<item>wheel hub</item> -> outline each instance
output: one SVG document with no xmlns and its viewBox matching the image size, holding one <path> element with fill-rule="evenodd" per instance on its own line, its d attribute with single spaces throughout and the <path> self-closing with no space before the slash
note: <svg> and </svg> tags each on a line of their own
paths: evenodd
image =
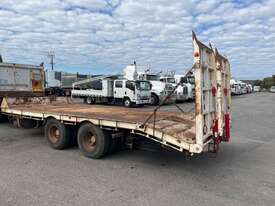
<svg viewBox="0 0 275 206">
<path fill-rule="evenodd" d="M 94 147 L 96 146 L 96 139 L 95 135 L 91 134 L 93 133 L 89 133 L 85 136 L 84 140 L 84 144 L 83 145 L 87 150 L 91 150 L 95 148 Z"/>
<path fill-rule="evenodd" d="M 51 142 L 55 144 L 56 143 L 59 141 L 60 137 L 61 137 L 60 132 L 58 128 L 59 127 L 53 126 L 49 129 L 49 138 Z"/>
</svg>

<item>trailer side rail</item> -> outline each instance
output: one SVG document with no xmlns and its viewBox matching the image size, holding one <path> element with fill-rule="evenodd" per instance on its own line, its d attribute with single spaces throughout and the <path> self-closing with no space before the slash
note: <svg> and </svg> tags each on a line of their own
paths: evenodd
<svg viewBox="0 0 275 206">
<path fill-rule="evenodd" d="M 48 118 L 52 117 L 60 121 L 65 124 L 77 124 L 85 122 L 89 122 L 102 128 L 106 127 L 111 128 L 115 130 L 120 129 L 124 129 L 128 130 L 132 133 L 136 134 L 141 135 L 149 139 L 153 140 L 171 148 L 172 148 L 181 152 L 185 151 L 189 151 L 191 153 L 198 153 L 202 152 L 202 148 L 198 145 L 194 143 L 189 143 L 185 141 L 181 141 L 170 135 L 162 131 L 156 129 L 152 127 L 149 123 L 145 126 L 141 123 L 136 123 L 124 121 L 119 121 L 106 119 L 90 118 L 75 115 L 71 115 L 59 113 L 37 112 L 30 112 L 32 111 L 14 109 L 9 107 L 8 101 L 5 97 L 2 103 L 1 107 L 2 109 L 2 113 L 11 116 L 23 118 L 43 121 Z"/>
</svg>

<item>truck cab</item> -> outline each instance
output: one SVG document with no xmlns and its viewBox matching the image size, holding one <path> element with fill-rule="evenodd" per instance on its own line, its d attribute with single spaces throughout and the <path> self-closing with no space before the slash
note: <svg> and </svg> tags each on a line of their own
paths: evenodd
<svg viewBox="0 0 275 206">
<path fill-rule="evenodd" d="M 160 77 L 158 74 L 154 74 L 145 72 L 142 72 L 138 74 L 138 78 L 141 80 L 145 80 L 150 82 L 152 86 L 151 95 L 151 104 L 153 105 L 157 105 L 164 100 L 166 96 L 172 92 L 173 92 L 174 88 L 173 84 L 160 81 Z M 172 103 L 176 101 L 176 94 L 174 94 L 165 102 L 168 103 Z"/>
<path fill-rule="evenodd" d="M 152 73 L 149 69 L 145 70 L 141 72 L 138 72 L 136 62 L 132 63 L 134 64 L 130 64 L 125 67 L 123 71 L 123 75 L 125 79 L 130 80 L 134 80 L 149 81 L 151 85 L 151 104 L 153 105 L 157 105 L 161 103 L 166 97 L 169 94 L 174 90 L 173 84 L 160 81 L 160 76 L 157 74 Z M 166 100 L 166 103 L 172 103 L 176 101 L 176 95 L 172 94 L 169 99 Z"/>
<path fill-rule="evenodd" d="M 240 83 L 237 81 L 233 79 L 231 79 L 230 82 L 231 94 L 234 95 L 238 95 L 242 94 L 241 89 Z"/>
<path fill-rule="evenodd" d="M 182 82 L 182 84 L 184 84 L 187 88 L 187 100 L 194 100 L 195 98 L 195 79 L 193 75 L 175 75 L 176 84 L 177 83 Z"/>
<path fill-rule="evenodd" d="M 180 102 L 188 100 L 188 87 L 183 83 L 181 84 L 177 87 L 177 88 L 175 92 L 176 92 L 176 99 L 179 103 Z M 172 76 L 168 75 L 170 76 L 164 76 L 160 77 L 160 81 L 163 82 L 171 84 L 175 87 L 176 87 L 177 83 L 176 79 Z"/>
<path fill-rule="evenodd" d="M 114 80 L 114 99 L 118 101 L 122 99 L 124 106 L 129 107 L 133 104 L 140 105 L 150 104 L 151 88 L 151 83 L 147 81 L 133 80 L 117 79 L 119 80 Z"/>
<path fill-rule="evenodd" d="M 248 93 L 247 84 L 241 81 L 239 81 L 239 82 L 241 89 L 241 94 L 247 94 Z"/>
<path fill-rule="evenodd" d="M 253 89 L 251 84 L 247 84 L 247 87 L 248 93 L 252 93 L 252 91 Z"/>
<path fill-rule="evenodd" d="M 47 70 L 45 72 L 45 94 L 48 95 L 53 95 L 62 96 L 61 83 L 62 72 L 61 71 Z"/>
</svg>

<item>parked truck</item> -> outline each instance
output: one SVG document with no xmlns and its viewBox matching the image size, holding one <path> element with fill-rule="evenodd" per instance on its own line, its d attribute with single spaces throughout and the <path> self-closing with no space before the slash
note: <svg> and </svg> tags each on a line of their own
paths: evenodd
<svg viewBox="0 0 275 206">
<path fill-rule="evenodd" d="M 248 92 L 247 84 L 245 82 L 239 81 L 239 82 L 241 89 L 241 94 L 247 94 Z"/>
<path fill-rule="evenodd" d="M 231 94 L 234 95 L 238 95 L 242 94 L 242 90 L 241 87 L 240 82 L 233 79 L 230 80 Z"/>
<path fill-rule="evenodd" d="M 46 95 L 66 96 L 70 96 L 71 95 L 72 85 L 73 83 L 86 79 L 90 77 L 90 75 L 81 74 L 77 73 L 72 73 L 61 71 L 50 70 L 46 70 L 45 73 L 45 91 Z"/>
<path fill-rule="evenodd" d="M 36 121 L 43 123 L 44 127 L 45 136 L 50 146 L 56 149 L 64 149 L 70 146 L 72 141 L 76 138 L 80 149 L 85 156 L 93 158 L 99 158 L 111 152 L 117 142 L 129 142 L 134 138 L 145 138 L 149 140 L 154 141 L 165 147 L 169 148 L 192 155 L 208 151 L 217 152 L 222 141 L 228 142 L 230 138 L 230 113 L 231 107 L 230 84 L 230 65 L 228 59 L 220 54 L 217 49 L 210 48 L 199 41 L 193 32 L 193 67 L 195 82 L 195 102 L 193 111 L 183 111 L 176 106 L 177 111 L 168 111 L 160 110 L 161 106 L 146 108 L 128 108 L 124 107 L 99 105 L 93 106 L 71 102 L 69 98 L 64 100 L 51 98 L 33 98 L 27 101 L 14 98 L 6 98 L 2 101 L 1 108 L 3 113 L 11 118 Z M 166 99 L 173 93 L 169 93 Z"/>
<path fill-rule="evenodd" d="M 179 84 L 176 90 L 176 101 L 181 102 L 185 101 L 189 99 L 188 90 L 188 88 L 186 84 L 185 83 L 181 83 L 180 86 Z M 175 77 L 173 76 L 175 75 L 163 75 L 165 76 L 161 76 L 160 79 L 161 82 L 172 84 L 175 88 L 177 84 L 177 81 Z"/>
<path fill-rule="evenodd" d="M 161 82 L 160 79 L 160 75 L 152 72 L 148 69 L 144 71 L 138 71 L 137 66 L 135 61 L 134 63 L 127 66 L 126 67 L 123 71 L 124 78 L 128 79 L 129 80 L 139 80 L 148 81 L 150 82 L 152 86 L 151 91 L 151 104 L 153 105 L 157 105 L 161 103 L 168 94 L 172 92 L 174 88 L 172 84 L 171 83 Z M 166 102 L 167 104 L 172 103 L 176 101 L 176 94 L 173 94 Z"/>
<path fill-rule="evenodd" d="M 148 104 L 150 104 L 151 86 L 150 82 L 146 81 L 134 80 L 121 79 L 117 76 L 107 76 L 103 77 L 91 78 L 73 83 L 72 97 L 76 98 L 83 98 L 87 104 L 100 103 L 110 103 L 114 104 L 119 103 L 123 103 L 124 106 L 129 107 L 133 105 L 137 105 L 142 106 Z M 76 90 L 75 87 L 79 87 Z"/>
<path fill-rule="evenodd" d="M 176 83 L 182 82 L 182 84 L 184 84 L 187 88 L 187 100 L 194 100 L 195 98 L 195 79 L 193 75 L 191 74 L 187 74 L 185 75 L 176 75 L 174 76 L 176 81 Z"/>
</svg>

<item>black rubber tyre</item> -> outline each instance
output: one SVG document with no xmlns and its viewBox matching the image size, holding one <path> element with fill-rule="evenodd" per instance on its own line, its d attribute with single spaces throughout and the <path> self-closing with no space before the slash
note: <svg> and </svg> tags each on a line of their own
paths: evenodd
<svg viewBox="0 0 275 206">
<path fill-rule="evenodd" d="M 55 149 L 61 150 L 66 148 L 70 146 L 71 138 L 70 134 L 70 130 L 69 126 L 65 125 L 59 121 L 55 119 L 48 119 L 46 123 L 44 133 L 47 140 L 50 146 Z"/>
<path fill-rule="evenodd" d="M 82 125 L 81 125 L 78 131 L 77 139 L 78 141 L 78 145 L 80 149 L 84 156 L 91 158 L 98 159 L 105 155 L 107 152 L 109 148 L 110 142 L 110 138 L 106 135 L 104 131 L 98 127 L 90 123 L 86 123 Z"/>
<path fill-rule="evenodd" d="M 157 95 L 155 94 L 151 94 L 151 104 L 154 105 L 158 105 L 159 103 L 159 99 Z"/>
<path fill-rule="evenodd" d="M 131 100 L 127 97 L 125 99 L 124 97 L 123 104 L 125 107 L 131 107 L 132 105 L 132 104 Z"/>
</svg>

